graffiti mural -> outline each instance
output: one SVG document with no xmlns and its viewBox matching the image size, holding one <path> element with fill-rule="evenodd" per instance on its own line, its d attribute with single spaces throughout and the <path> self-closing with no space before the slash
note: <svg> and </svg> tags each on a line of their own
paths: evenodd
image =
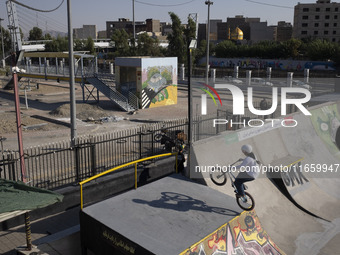
<svg viewBox="0 0 340 255">
<path fill-rule="evenodd" d="M 240 68 L 255 69 L 259 68 L 264 69 L 271 66 L 275 70 L 289 70 L 300 71 L 305 69 L 316 70 L 327 70 L 331 71 L 335 70 L 335 66 L 333 62 L 319 61 L 310 61 L 288 60 L 262 59 L 249 58 L 210 58 L 210 63 L 211 67 L 223 67 L 232 68 L 235 66 L 239 66 Z M 203 58 L 200 62 L 201 65 L 205 64 L 205 60 Z"/>
<path fill-rule="evenodd" d="M 143 66 L 142 73 L 142 93 L 141 91 L 142 99 L 142 108 L 149 108 L 156 107 L 164 105 L 171 105 L 177 103 L 177 77 L 176 68 L 171 65 L 167 66 Z"/>
<path fill-rule="evenodd" d="M 312 114 L 311 119 L 315 130 L 318 135 L 323 141 L 331 152 L 336 155 L 340 158 L 339 152 L 340 148 L 340 116 L 336 104 L 333 104 L 316 109 L 311 111 Z"/>
<path fill-rule="evenodd" d="M 255 210 L 247 212 L 244 212 L 226 224 L 221 227 L 204 239 L 181 253 L 181 255 L 255 255 L 276 255 L 285 254 L 271 239 L 261 225 Z"/>
</svg>

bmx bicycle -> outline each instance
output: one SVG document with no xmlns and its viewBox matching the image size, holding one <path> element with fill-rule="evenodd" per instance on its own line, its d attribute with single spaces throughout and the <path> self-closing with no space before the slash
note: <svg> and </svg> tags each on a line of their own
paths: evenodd
<svg viewBox="0 0 340 255">
<path fill-rule="evenodd" d="M 213 183 L 219 186 L 222 186 L 226 184 L 227 180 L 227 174 L 228 174 L 231 181 L 231 185 L 234 189 L 237 205 L 238 203 L 239 207 L 246 211 L 249 211 L 255 208 L 255 201 L 253 197 L 247 192 L 245 192 L 245 196 L 243 197 L 239 197 L 237 191 L 236 187 L 234 183 L 236 178 L 231 171 L 231 166 L 235 165 L 238 162 L 243 160 L 244 159 L 239 159 L 228 167 L 228 171 L 223 171 L 222 169 L 213 171 L 210 171 L 210 177 Z M 243 185 L 245 191 L 249 188 L 244 184 Z"/>
</svg>

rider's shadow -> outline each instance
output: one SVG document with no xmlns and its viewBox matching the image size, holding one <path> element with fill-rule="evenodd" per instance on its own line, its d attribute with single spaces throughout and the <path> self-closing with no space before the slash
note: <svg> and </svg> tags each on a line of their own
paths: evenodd
<svg viewBox="0 0 340 255">
<path fill-rule="evenodd" d="M 177 193 L 171 192 L 161 192 L 161 198 L 157 200 L 148 201 L 140 199 L 133 199 L 132 201 L 136 203 L 148 205 L 155 208 L 159 208 L 173 210 L 182 212 L 186 212 L 192 210 L 207 212 L 213 212 L 219 214 L 231 216 L 235 216 L 239 214 L 239 212 L 225 208 L 208 206 L 205 202 L 201 200 L 195 199 L 189 196 Z"/>
</svg>

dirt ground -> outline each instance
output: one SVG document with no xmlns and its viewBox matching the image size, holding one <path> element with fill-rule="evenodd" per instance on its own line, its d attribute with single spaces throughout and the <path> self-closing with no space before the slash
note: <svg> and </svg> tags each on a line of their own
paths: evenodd
<svg viewBox="0 0 340 255">
<path fill-rule="evenodd" d="M 69 84 L 50 81 L 38 80 L 31 80 L 23 79 L 19 81 L 20 90 L 19 94 L 20 100 L 20 113 L 23 133 L 24 147 L 33 146 L 69 139 L 70 133 L 70 121 Z M 179 104 L 165 107 L 141 110 L 132 115 L 117 108 L 107 99 L 102 95 L 98 104 L 93 98 L 87 103 L 83 103 L 83 99 L 82 90 L 79 84 L 76 84 L 76 107 L 77 129 L 78 135 L 84 135 L 96 133 L 104 133 L 119 129 L 124 129 L 134 127 L 148 123 L 184 117 L 186 117 L 186 106 L 183 110 L 182 104 L 186 102 L 186 96 L 179 96 Z M 2 89 L 8 81 L 8 77 L 0 77 L 0 136 L 7 138 L 4 142 L 4 147 L 11 151 L 17 147 L 17 131 L 16 116 L 14 98 L 14 91 Z M 26 96 L 27 100 L 25 100 L 25 87 L 26 89 Z"/>
</svg>

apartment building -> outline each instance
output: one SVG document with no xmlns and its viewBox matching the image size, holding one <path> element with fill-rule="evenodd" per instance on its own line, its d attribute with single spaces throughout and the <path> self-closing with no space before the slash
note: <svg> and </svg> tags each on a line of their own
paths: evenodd
<svg viewBox="0 0 340 255">
<path fill-rule="evenodd" d="M 97 39 L 97 32 L 96 25 L 83 25 L 83 27 L 81 28 L 77 28 L 73 29 L 73 34 L 74 38 L 79 39 L 86 39 L 90 37 L 93 39 Z"/>
<path fill-rule="evenodd" d="M 332 42 L 340 42 L 340 3 L 332 2 L 329 0 L 317 0 L 316 3 L 311 3 L 303 4 L 299 3 L 295 6 L 294 11 L 294 18 L 293 37 L 298 39 L 307 38 L 315 38 L 326 39 Z"/>
</svg>

